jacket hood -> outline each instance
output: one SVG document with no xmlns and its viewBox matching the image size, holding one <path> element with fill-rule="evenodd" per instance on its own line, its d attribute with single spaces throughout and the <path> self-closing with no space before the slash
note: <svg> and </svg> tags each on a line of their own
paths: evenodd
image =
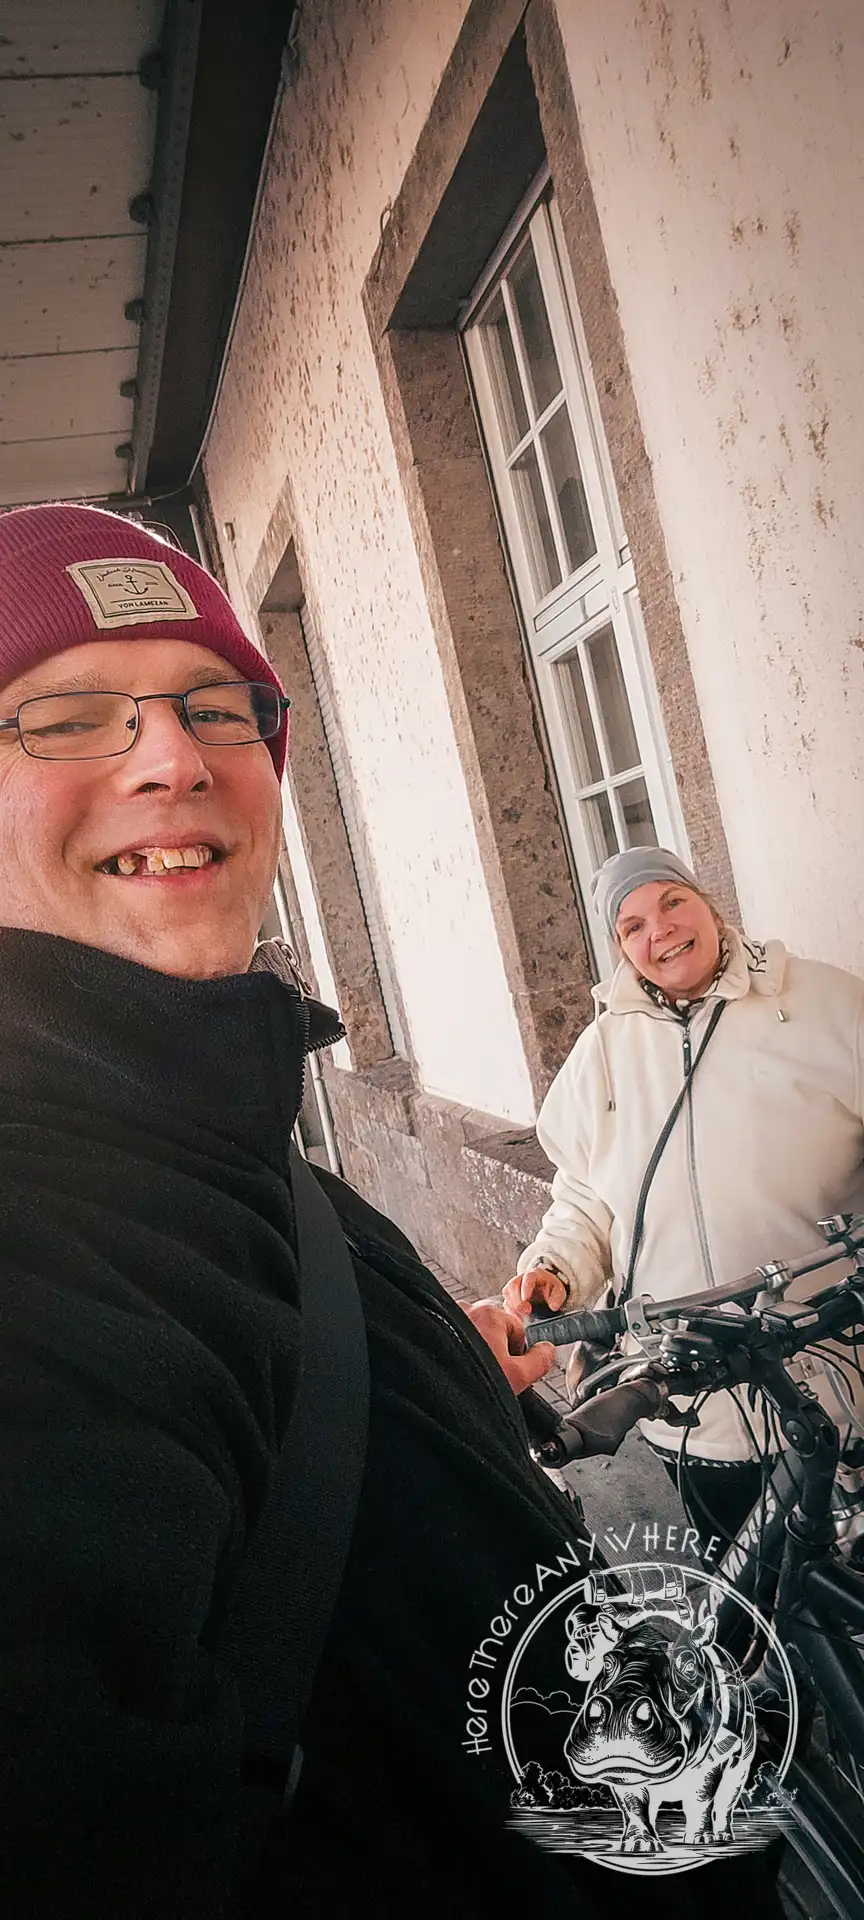
<svg viewBox="0 0 864 1920">
<path fill-rule="evenodd" d="M 782 942 L 774 940 L 764 943 L 751 939 L 732 927 L 726 926 L 723 932 L 730 952 L 726 968 L 705 998 L 734 1000 L 743 998 L 749 991 L 769 995 L 781 993 L 786 972 L 787 950 Z M 598 1015 L 604 1009 L 613 1014 L 640 1012 L 659 1018 L 668 1017 L 644 992 L 636 972 L 629 960 L 622 959 L 612 977 L 591 989 Z"/>
</svg>

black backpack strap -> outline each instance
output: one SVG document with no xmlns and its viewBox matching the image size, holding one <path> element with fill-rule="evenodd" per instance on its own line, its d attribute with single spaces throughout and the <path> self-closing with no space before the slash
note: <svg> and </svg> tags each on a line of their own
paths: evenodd
<svg viewBox="0 0 864 1920">
<path fill-rule="evenodd" d="M 618 1305 L 626 1304 L 631 1296 L 636 1264 L 643 1234 L 645 1211 L 649 1192 L 661 1158 L 682 1107 L 692 1085 L 693 1078 L 728 1001 L 720 998 L 713 1009 L 704 1037 L 687 1073 L 680 1091 L 658 1137 L 646 1168 L 637 1202 L 626 1276 L 618 1298 Z"/>
<path fill-rule="evenodd" d="M 341 1585 L 363 1476 L 368 1429 L 369 1373 L 365 1326 L 353 1265 L 338 1218 L 308 1166 L 292 1144 L 290 1166 L 298 1247 L 302 1341 L 300 1380 L 291 1419 L 271 1476 L 266 1499 L 233 1598 L 229 1621 L 218 1645 L 236 1675 L 245 1712 L 244 1785 L 275 1793 L 284 1812 L 290 1804 L 300 1773 L 302 1726 Z"/>
</svg>

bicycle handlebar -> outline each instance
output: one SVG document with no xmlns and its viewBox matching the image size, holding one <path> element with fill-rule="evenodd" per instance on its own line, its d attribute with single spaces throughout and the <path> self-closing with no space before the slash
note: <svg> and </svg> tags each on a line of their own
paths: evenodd
<svg viewBox="0 0 864 1920">
<path fill-rule="evenodd" d="M 708 1394 L 754 1379 L 781 1415 L 783 1430 L 798 1447 L 807 1434 L 810 1408 L 785 1371 L 784 1361 L 821 1339 L 833 1337 L 864 1320 L 864 1217 L 838 1216 L 822 1225 L 830 1244 L 794 1263 L 770 1263 L 732 1286 L 661 1302 L 640 1298 L 625 1307 L 556 1314 L 544 1307 L 526 1328 L 526 1347 L 544 1339 L 560 1344 L 580 1341 L 605 1347 L 629 1328 L 642 1347 L 642 1356 L 620 1353 L 583 1382 L 576 1395 L 575 1408 L 551 1436 L 538 1437 L 531 1451 L 541 1465 L 560 1467 L 573 1457 L 615 1451 L 629 1429 L 648 1414 L 688 1427 L 696 1415 L 675 1409 L 668 1396 Z M 855 1274 L 798 1304 L 789 1315 L 774 1307 L 795 1277 L 857 1254 Z M 752 1310 L 733 1315 L 717 1309 L 734 1302 Z M 753 1309 L 757 1295 L 767 1293 L 770 1298 Z M 821 1502 L 824 1489 L 820 1483 L 812 1497 Z M 651 1403 L 652 1386 L 660 1398 Z"/>
<path fill-rule="evenodd" d="M 581 1310 L 574 1312 L 554 1312 L 544 1306 L 537 1305 L 525 1331 L 525 1348 L 546 1341 L 558 1346 L 580 1341 L 606 1346 L 626 1329 L 622 1308 L 603 1310 Z"/>
<path fill-rule="evenodd" d="M 769 1262 L 736 1282 L 710 1290 L 660 1301 L 642 1295 L 628 1307 L 555 1313 L 538 1302 L 525 1329 L 525 1349 L 545 1340 L 562 1346 L 578 1342 L 607 1346 L 627 1331 L 637 1314 L 644 1326 L 655 1330 L 670 1321 L 688 1321 L 713 1315 L 720 1319 L 718 1309 L 733 1304 L 745 1306 L 764 1291 L 781 1297 L 794 1280 L 864 1249 L 864 1216 L 837 1216 L 824 1227 L 833 1236 L 826 1245 L 794 1262 Z M 799 1345 L 804 1347 L 815 1337 L 811 1325 Z M 723 1316 L 724 1331 L 730 1327 L 730 1316 Z"/>
</svg>

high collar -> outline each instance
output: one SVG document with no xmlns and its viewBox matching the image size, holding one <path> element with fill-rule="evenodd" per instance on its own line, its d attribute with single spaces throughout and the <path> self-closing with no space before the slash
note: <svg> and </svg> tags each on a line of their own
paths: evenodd
<svg viewBox="0 0 864 1920">
<path fill-rule="evenodd" d="M 769 941 L 767 945 L 748 938 L 732 927 L 726 926 L 723 931 L 729 950 L 728 964 L 703 998 L 733 1000 L 743 998 L 748 992 L 775 995 L 782 989 L 786 963 L 786 949 L 780 941 Z M 598 1011 L 604 1006 L 611 1013 L 643 1012 L 657 1018 L 675 1018 L 674 1011 L 657 1005 L 644 993 L 637 974 L 629 961 L 623 958 L 611 979 L 592 989 Z"/>
<path fill-rule="evenodd" d="M 338 1018 L 311 1001 L 290 980 L 265 970 L 201 981 L 170 976 L 109 953 L 48 934 L 0 928 L 0 1124 L 35 1106 L 55 1112 L 55 1124 L 74 1126 L 74 1113 L 170 1137 L 214 1139 L 281 1169 L 302 1096 L 306 1051 L 340 1037 Z M 309 1032 L 314 1007 L 317 1031 Z"/>
</svg>

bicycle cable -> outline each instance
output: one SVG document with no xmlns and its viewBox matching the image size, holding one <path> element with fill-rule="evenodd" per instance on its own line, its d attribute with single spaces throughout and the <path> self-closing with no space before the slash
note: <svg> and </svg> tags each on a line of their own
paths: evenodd
<svg viewBox="0 0 864 1920">
<path fill-rule="evenodd" d="M 803 1352 L 808 1353 L 817 1353 L 844 1374 L 847 1387 L 850 1383 L 845 1369 L 850 1369 L 864 1385 L 864 1373 L 860 1364 L 838 1354 L 835 1348 L 826 1346 L 822 1341 L 817 1340 L 811 1343 Z"/>
<path fill-rule="evenodd" d="M 728 1533 L 705 1503 L 699 1500 L 699 1506 L 702 1513 L 727 1546 L 737 1548 L 747 1560 L 755 1560 L 758 1571 L 779 1575 L 781 1567 L 763 1559 L 759 1550 L 748 1547 L 739 1538 Z M 683 1435 L 676 1478 L 677 1492 L 689 1524 L 694 1526 L 694 1515 L 687 1501 L 684 1483 L 685 1479 L 686 1454 L 689 1429 Z M 853 1632 L 834 1633 L 820 1624 L 814 1629 L 821 1638 L 847 1646 L 851 1644 L 859 1650 L 864 1650 Z M 784 1452 L 784 1464 L 796 1493 L 796 1499 L 800 1499 L 802 1487 L 789 1467 L 789 1454 Z M 756 1638 L 755 1631 L 742 1658 L 742 1672 Z M 694 1411 L 699 1411 L 710 1395 L 705 1391 L 697 1404 L 694 1400 Z M 764 1526 L 759 1533 L 760 1544 L 764 1537 Z M 766 1491 L 769 1475 L 762 1482 Z M 758 1443 L 754 1433 L 753 1438 L 758 1452 Z"/>
<path fill-rule="evenodd" d="M 775 1574 L 779 1572 L 779 1568 L 763 1559 L 758 1548 L 754 1549 L 743 1544 L 737 1535 L 729 1533 L 700 1496 L 696 1495 L 691 1485 L 689 1490 L 691 1500 L 695 1499 L 704 1517 L 727 1547 L 737 1547 L 748 1560 L 754 1560 L 759 1571 Z M 676 1488 L 686 1516 L 692 1526 L 695 1521 L 687 1499 L 687 1473 L 693 1462 L 686 1457 L 690 1428 L 684 1430 L 676 1475 Z M 747 1415 L 740 1409 L 758 1459 L 762 1458 L 758 1440 Z M 693 1412 L 698 1413 L 709 1397 L 709 1391 L 705 1391 L 693 1405 Z M 764 1527 L 759 1537 L 761 1545 Z"/>
<path fill-rule="evenodd" d="M 854 1405 L 854 1398 L 847 1399 L 837 1380 L 842 1379 L 850 1395 L 854 1396 L 854 1389 L 846 1372 L 846 1366 L 852 1363 L 840 1360 L 834 1350 L 824 1347 L 821 1343 L 815 1342 L 805 1351 L 818 1355 L 823 1365 L 823 1369 L 830 1381 L 839 1402 L 846 1416 L 850 1430 L 854 1429 L 858 1438 L 864 1438 L 864 1424 Z M 864 1375 L 858 1366 L 856 1370 L 860 1381 L 864 1385 Z"/>
<path fill-rule="evenodd" d="M 803 1463 L 793 1450 L 786 1447 L 777 1429 L 777 1413 L 762 1386 L 752 1386 L 751 1410 L 755 1413 L 756 1396 L 761 1402 L 763 1441 L 761 1446 L 747 1411 L 735 1398 L 756 1457 L 761 1463 L 759 1496 L 742 1526 L 752 1517 L 758 1503 L 757 1543 L 754 1549 L 726 1530 L 688 1480 L 693 1462 L 687 1457 L 691 1427 L 684 1428 L 675 1475 L 676 1489 L 684 1514 L 698 1536 L 701 1530 L 695 1524 L 694 1506 L 728 1548 L 735 1548 L 760 1571 L 776 1578 L 782 1571 L 782 1552 L 779 1566 L 764 1559 L 764 1541 L 769 1522 L 767 1510 L 768 1489 L 776 1463 L 781 1457 L 798 1506 L 804 1493 L 804 1482 L 792 1468 L 792 1459 L 802 1468 Z M 836 1371 L 832 1386 L 847 1414 L 852 1413 L 857 1433 L 863 1431 L 854 1408 L 846 1402 L 843 1386 L 854 1396 L 854 1387 L 847 1368 L 864 1384 L 864 1374 L 859 1351 L 861 1332 L 857 1321 L 843 1343 L 853 1351 L 854 1359 L 838 1354 L 836 1346 L 827 1347 L 818 1339 L 798 1351 L 814 1353 L 821 1361 L 828 1378 Z M 834 1633 L 817 1618 L 800 1624 L 820 1639 L 846 1646 L 864 1655 L 864 1638 L 847 1628 Z M 773 1603 L 761 1630 L 755 1623 L 744 1657 L 745 1666 L 756 1653 L 765 1627 L 773 1631 Z M 696 1419 L 712 1393 L 711 1388 L 702 1390 L 691 1402 Z M 772 1441 L 778 1452 L 771 1454 Z"/>
<path fill-rule="evenodd" d="M 760 1461 L 760 1497 L 761 1517 L 758 1535 L 758 1544 L 754 1556 L 758 1571 L 780 1572 L 762 1558 L 762 1551 L 767 1520 L 767 1486 L 779 1456 L 771 1452 L 771 1410 L 763 1389 L 758 1389 L 762 1400 L 763 1419 L 766 1438 L 764 1451 L 760 1449 L 758 1437 L 744 1407 L 740 1405 L 740 1411 L 756 1456 Z M 775 1432 L 773 1438 L 775 1442 L 777 1437 Z"/>
</svg>

